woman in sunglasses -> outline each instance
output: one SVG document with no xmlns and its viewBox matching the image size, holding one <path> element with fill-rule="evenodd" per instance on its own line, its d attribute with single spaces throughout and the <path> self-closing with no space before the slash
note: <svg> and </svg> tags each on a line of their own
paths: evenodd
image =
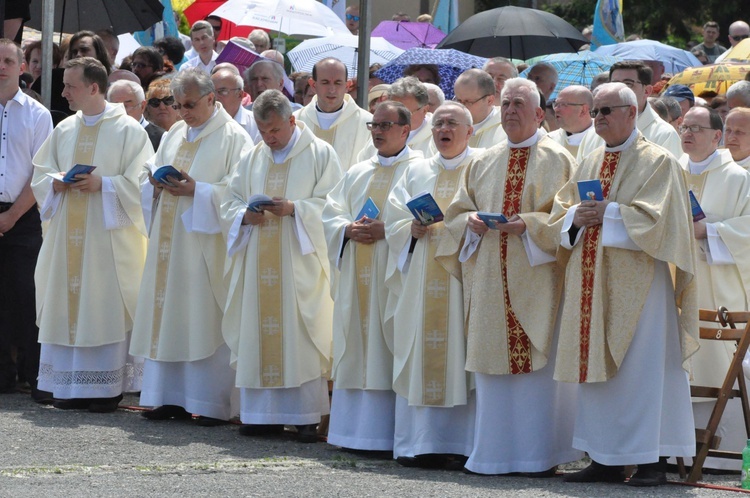
<svg viewBox="0 0 750 498">
<path fill-rule="evenodd" d="M 151 83 L 146 94 L 147 104 L 145 115 L 150 122 L 162 128 L 167 131 L 180 119 L 179 113 L 174 108 L 175 101 L 170 89 L 170 79 L 159 79 Z"/>
</svg>

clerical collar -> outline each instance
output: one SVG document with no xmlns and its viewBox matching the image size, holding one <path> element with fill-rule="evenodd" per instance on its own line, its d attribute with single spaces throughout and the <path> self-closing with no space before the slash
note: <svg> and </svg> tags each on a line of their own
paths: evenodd
<svg viewBox="0 0 750 498">
<path fill-rule="evenodd" d="M 589 130 L 593 126 L 593 122 L 589 127 L 582 131 L 577 133 L 566 133 L 566 138 L 568 145 L 575 146 L 579 146 L 584 136 Z"/>
<path fill-rule="evenodd" d="M 701 161 L 693 161 L 690 159 L 688 159 L 688 164 L 691 175 L 700 175 L 712 161 L 716 158 L 720 151 L 716 150 L 705 159 Z"/>
<path fill-rule="evenodd" d="M 457 168 L 464 160 L 467 157 L 473 153 L 474 149 L 467 147 L 463 152 L 455 157 L 450 159 L 446 158 L 439 153 L 438 156 L 438 160 L 446 170 L 453 170 Z"/>
<path fill-rule="evenodd" d="M 381 166 L 388 167 L 392 166 L 395 163 L 402 157 L 407 154 L 409 150 L 408 146 L 404 146 L 399 153 L 393 156 L 387 157 L 377 154 L 378 161 Z"/>
<path fill-rule="evenodd" d="M 407 143 L 411 141 L 413 138 L 415 136 L 420 132 L 427 123 L 427 118 L 425 118 L 422 123 L 419 127 L 415 129 L 410 131 L 408 136 Z"/>
<path fill-rule="evenodd" d="M 283 163 L 287 158 L 288 155 L 297 143 L 301 136 L 301 132 L 299 127 L 295 127 L 295 129 L 290 140 L 287 145 L 283 148 L 277 151 L 272 150 L 272 154 L 274 163 L 279 164 Z"/>
<path fill-rule="evenodd" d="M 482 127 L 498 112 L 496 108 L 494 106 L 493 108 L 486 118 L 480 122 L 473 125 L 473 136 L 477 135 L 478 132 L 481 131 Z"/>
<path fill-rule="evenodd" d="M 202 132 L 212 119 L 218 112 L 218 107 L 216 107 L 211 117 L 198 127 L 188 127 L 187 132 L 187 142 L 193 142 L 201 132 Z"/>
<path fill-rule="evenodd" d="M 620 152 L 624 150 L 633 144 L 638 134 L 638 131 L 635 127 L 626 141 L 620 145 L 611 147 L 605 144 L 605 152 Z"/>
<path fill-rule="evenodd" d="M 521 148 L 530 147 L 536 144 L 540 138 L 540 132 L 538 128 L 533 135 L 527 139 L 519 143 L 514 143 L 508 139 L 508 144 L 510 148 Z"/>
<path fill-rule="evenodd" d="M 327 113 L 321 110 L 316 101 L 315 108 L 320 126 L 324 130 L 328 130 L 339 117 L 343 110 L 344 104 L 336 111 L 329 113 Z"/>
<path fill-rule="evenodd" d="M 107 102 L 104 109 L 101 113 L 94 115 L 88 115 L 82 114 L 83 121 L 86 126 L 93 126 L 103 117 L 105 113 L 113 108 L 113 106 L 111 103 Z"/>
<path fill-rule="evenodd" d="M 737 164 L 747 169 L 750 167 L 750 156 L 747 157 L 741 160 L 735 161 Z"/>
</svg>

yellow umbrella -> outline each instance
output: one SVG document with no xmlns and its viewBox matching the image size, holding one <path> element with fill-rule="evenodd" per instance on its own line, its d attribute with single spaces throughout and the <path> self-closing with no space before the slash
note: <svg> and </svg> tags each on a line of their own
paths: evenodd
<svg viewBox="0 0 750 498">
<path fill-rule="evenodd" d="M 705 91 L 713 91 L 720 95 L 725 94 L 729 86 L 736 82 L 744 79 L 746 74 L 750 71 L 750 64 L 730 63 L 715 64 L 689 68 L 676 75 L 669 81 L 669 85 L 676 84 L 682 84 L 690 87 L 695 95 L 699 95 Z"/>
<path fill-rule="evenodd" d="M 741 41 L 734 47 L 729 50 L 722 55 L 722 62 L 739 61 L 746 62 L 750 61 L 750 37 Z"/>
</svg>

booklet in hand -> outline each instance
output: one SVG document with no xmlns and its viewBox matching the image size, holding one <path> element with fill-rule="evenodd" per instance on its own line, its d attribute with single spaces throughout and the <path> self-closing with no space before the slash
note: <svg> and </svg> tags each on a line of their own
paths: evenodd
<svg viewBox="0 0 750 498">
<path fill-rule="evenodd" d="M 152 173 L 153 178 L 159 182 L 170 186 L 174 186 L 174 181 L 180 182 L 184 179 L 183 174 L 171 165 L 166 165 L 161 167 Z"/>
<path fill-rule="evenodd" d="M 706 218 L 706 216 L 696 198 L 692 190 L 689 190 L 689 195 L 691 210 L 693 218 L 693 222 L 702 220 Z"/>
<path fill-rule="evenodd" d="M 379 209 L 370 196 L 366 201 L 359 213 L 355 219 L 357 221 L 361 220 L 365 215 L 370 219 L 377 219 L 380 213 Z"/>
<path fill-rule="evenodd" d="M 444 215 L 430 192 L 424 191 L 408 200 L 406 205 L 414 216 L 422 225 L 427 226 L 444 220 Z"/>
<path fill-rule="evenodd" d="M 578 181 L 578 188 L 581 201 L 593 200 L 598 201 L 602 201 L 603 199 L 602 187 L 599 179 L 595 179 L 593 180 L 584 180 Z"/>
<path fill-rule="evenodd" d="M 507 218 L 501 213 L 477 212 L 477 216 L 491 229 L 496 230 L 498 229 L 498 224 L 502 224 L 508 222 Z"/>
<path fill-rule="evenodd" d="M 77 175 L 82 174 L 90 174 L 96 167 L 96 166 L 76 164 L 67 172 L 63 175 L 62 173 L 45 173 L 50 177 L 56 180 L 61 181 L 67 183 L 74 183 L 81 180 L 74 177 Z"/>
<path fill-rule="evenodd" d="M 267 209 L 275 204 L 272 198 L 266 195 L 262 194 L 254 194 L 248 199 L 247 204 L 247 209 L 253 212 L 258 213 L 262 213 L 266 209 Z M 244 200 L 237 196 L 234 197 L 242 202 L 246 202 Z"/>
</svg>

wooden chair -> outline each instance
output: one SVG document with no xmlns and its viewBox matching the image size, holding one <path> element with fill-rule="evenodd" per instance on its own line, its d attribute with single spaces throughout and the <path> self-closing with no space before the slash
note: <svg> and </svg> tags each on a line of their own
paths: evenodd
<svg viewBox="0 0 750 498">
<path fill-rule="evenodd" d="M 706 340 L 735 341 L 737 347 L 721 388 L 698 386 L 691 386 L 691 397 L 716 398 L 716 403 L 705 428 L 696 428 L 696 452 L 690 472 L 687 476 L 687 482 L 694 483 L 702 479 L 702 467 L 707 457 L 734 459 L 742 459 L 742 453 L 718 450 L 721 439 L 715 435 L 729 399 L 737 397 L 740 399 L 744 417 L 747 436 L 750 440 L 750 405 L 748 401 L 747 385 L 741 364 L 750 345 L 750 312 L 729 312 L 724 306 L 715 311 L 703 309 L 699 310 L 699 318 L 701 322 L 716 323 L 719 327 L 700 327 L 700 338 Z M 686 478 L 685 466 L 682 458 L 676 458 L 681 478 Z M 744 327 L 738 328 L 743 323 Z M 738 389 L 733 388 L 737 385 Z"/>
</svg>

